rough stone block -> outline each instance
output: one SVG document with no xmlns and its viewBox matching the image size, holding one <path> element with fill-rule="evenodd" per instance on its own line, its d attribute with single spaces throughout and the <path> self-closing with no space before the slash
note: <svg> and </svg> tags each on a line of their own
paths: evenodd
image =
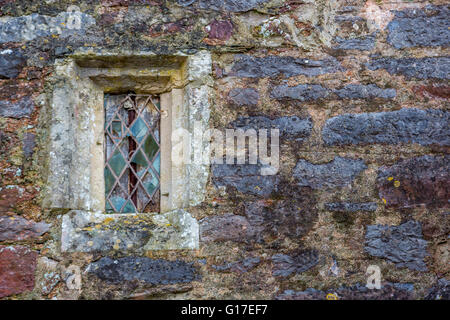
<svg viewBox="0 0 450 320">
<path fill-rule="evenodd" d="M 259 94 L 257 90 L 252 88 L 235 88 L 230 91 L 228 95 L 231 102 L 236 105 L 239 106 L 243 106 L 245 105 L 250 106 L 254 106 L 258 104 L 259 98 Z"/>
<path fill-rule="evenodd" d="M 449 281 L 444 278 L 438 280 L 436 284 L 431 288 L 429 289 L 427 294 L 425 298 L 427 300 L 450 300 L 450 281 Z"/>
<path fill-rule="evenodd" d="M 424 10 L 416 9 L 410 9 L 395 12 L 395 18 L 388 24 L 388 34 L 387 41 L 397 49 L 421 46 L 448 46 L 450 43 L 450 33 L 448 17 L 450 16 L 450 8 L 447 4 L 442 6 L 426 6 Z"/>
<path fill-rule="evenodd" d="M 30 116 L 33 111 L 34 107 L 33 101 L 30 97 L 26 97 L 16 102 L 12 102 L 7 100 L 0 100 L 0 117 L 7 117 L 14 118 L 18 119 Z"/>
<path fill-rule="evenodd" d="M 272 255 L 273 269 L 272 273 L 274 276 L 287 277 L 292 274 L 301 273 L 306 271 L 318 264 L 319 260 L 319 256 L 317 251 L 313 250 L 301 250 L 298 252 L 296 252 L 290 255 L 282 254 L 277 254 L 273 256 Z"/>
<path fill-rule="evenodd" d="M 334 73 L 342 70 L 340 63 L 334 58 L 329 58 L 321 60 L 300 59 L 291 57 L 282 57 L 273 55 L 264 57 L 255 57 L 247 55 L 237 55 L 232 70 L 231 74 L 240 77 L 258 78 L 259 77 L 274 77 L 282 74 L 285 77 L 289 77 L 298 75 L 313 76 L 329 73 Z"/>
<path fill-rule="evenodd" d="M 306 101 L 310 101 L 327 98 L 330 94 L 330 90 L 327 89 L 320 85 L 314 84 L 302 84 L 292 87 L 287 86 L 289 85 L 283 84 L 285 85 L 276 86 L 272 91 L 270 95 L 271 98 L 279 100 L 297 100 L 302 102 Z"/>
<path fill-rule="evenodd" d="M 401 161 L 390 167 L 383 166 L 378 170 L 377 184 L 378 192 L 380 198 L 384 199 L 387 207 L 400 208 L 409 208 L 424 205 L 428 207 L 448 207 L 450 196 L 450 156 L 431 156 L 427 155 Z"/>
<path fill-rule="evenodd" d="M 93 274 L 104 281 L 116 284 L 126 281 L 131 281 L 135 280 L 154 285 L 163 284 L 188 283 L 199 279 L 196 269 L 191 264 L 179 260 L 171 261 L 159 259 L 152 259 L 144 257 L 127 256 L 127 257 L 115 259 L 108 257 L 104 257 L 88 266 L 86 272 Z"/>
<path fill-rule="evenodd" d="M 0 43 L 29 41 L 41 37 L 46 37 L 55 34 L 59 34 L 65 37 L 75 35 L 79 36 L 85 34 L 86 29 L 95 24 L 95 19 L 91 16 L 81 12 L 61 12 L 55 17 L 37 14 L 35 13 L 27 16 L 13 17 L 6 17 L 0 21 Z"/>
<path fill-rule="evenodd" d="M 383 89 L 373 84 L 366 85 L 354 84 L 350 84 L 340 89 L 336 89 L 334 90 L 326 88 L 320 85 L 306 84 L 291 87 L 284 85 L 276 86 L 271 93 L 271 98 L 279 100 L 290 100 L 303 102 L 308 101 L 312 101 L 320 99 L 331 99 L 335 97 L 339 99 L 393 99 L 396 95 L 396 89 Z"/>
<path fill-rule="evenodd" d="M 367 65 L 368 69 L 371 70 L 385 69 L 390 74 L 405 75 L 407 79 L 415 78 L 422 79 L 450 79 L 450 57 L 443 57 L 412 58 L 386 58 L 372 59 Z"/>
<path fill-rule="evenodd" d="M 323 300 L 327 299 L 327 295 L 331 294 L 339 300 L 410 300 L 416 298 L 410 284 L 394 283 L 388 283 L 382 284 L 380 289 L 369 289 L 365 286 L 358 283 L 351 286 L 341 287 L 334 289 L 332 288 L 325 291 L 318 290 L 313 288 L 309 288 L 303 291 L 286 290 L 282 293 L 274 297 L 277 300 Z"/>
<path fill-rule="evenodd" d="M 245 12 L 254 9 L 260 5 L 265 3 L 270 0 L 248 0 L 244 1 L 228 0 L 177 0 L 177 3 L 182 6 L 188 7 L 189 6 L 197 6 L 202 9 L 218 11 L 241 12 Z"/>
<path fill-rule="evenodd" d="M 350 84 L 340 89 L 334 90 L 334 93 L 341 99 L 372 99 L 376 98 L 387 99 L 391 99 L 395 98 L 396 94 L 396 89 L 383 89 L 373 84 L 366 85 L 354 84 Z"/>
<path fill-rule="evenodd" d="M 398 226 L 374 225 L 367 226 L 365 238 L 365 250 L 371 255 L 377 257 L 384 258 L 392 262 L 399 268 L 405 267 L 412 270 L 427 271 L 427 267 L 423 259 L 427 256 L 426 246 L 427 248 L 427 241 L 422 238 L 422 230 L 420 222 L 411 220 Z"/>
<path fill-rule="evenodd" d="M 261 259 L 257 257 L 249 257 L 251 258 L 246 258 L 240 261 L 234 262 L 226 263 L 222 265 L 212 265 L 212 268 L 218 271 L 225 272 L 233 272 L 238 273 L 240 274 L 245 273 L 253 269 L 258 266 L 261 261 Z"/>
<path fill-rule="evenodd" d="M 19 216 L 0 216 L 0 241 L 19 241 L 33 239 L 37 238 L 45 233 L 49 231 L 50 225 L 44 222 L 37 223 L 31 220 L 27 220 Z"/>
<path fill-rule="evenodd" d="M 247 240 L 254 236 L 254 231 L 253 229 L 245 217 L 231 214 L 226 214 L 222 215 L 210 216 L 200 220 L 200 238 L 202 242 L 227 241 L 236 241 L 238 242 Z"/>
<path fill-rule="evenodd" d="M 376 39 L 375 35 L 369 35 L 371 36 L 343 39 L 345 38 L 337 37 L 336 36 L 335 41 L 338 45 L 334 46 L 334 49 L 343 50 L 354 50 L 369 51 L 374 49 L 375 47 L 375 39 Z"/>
<path fill-rule="evenodd" d="M 194 249 L 198 248 L 199 234 L 198 222 L 187 212 L 182 209 L 161 214 L 110 214 L 92 213 L 84 211 L 72 211 L 64 215 L 62 225 L 61 248 L 62 252 L 85 252 L 124 251 L 141 252 L 151 250 L 163 250 Z"/>
<path fill-rule="evenodd" d="M 339 157 L 335 157 L 333 161 L 325 164 L 313 164 L 305 160 L 301 159 L 298 161 L 293 171 L 293 177 L 296 177 L 298 186 L 307 186 L 314 189 L 331 188 L 350 185 L 356 176 L 361 172 L 367 168 L 363 160 L 357 160 Z"/>
<path fill-rule="evenodd" d="M 245 203 L 245 215 L 252 228 L 254 229 L 257 241 L 262 242 L 266 236 L 270 239 L 275 238 L 280 240 L 287 238 L 295 241 L 306 235 L 312 228 L 318 217 L 317 211 L 310 202 L 314 202 L 313 197 L 305 192 L 301 193 L 292 192 L 292 195 L 282 193 L 289 199 L 285 200 L 279 200 L 273 203 L 271 202 L 267 203 L 263 200 Z"/>
<path fill-rule="evenodd" d="M 0 246 L 0 298 L 25 292 L 34 289 L 36 262 L 38 254 L 36 252 L 32 251 L 25 247 L 19 246 Z"/>
<path fill-rule="evenodd" d="M 360 203 L 342 202 L 335 202 L 333 203 L 325 203 L 325 206 L 326 210 L 337 212 L 348 212 L 369 211 L 376 211 L 377 207 L 377 203 L 375 202 Z"/>
<path fill-rule="evenodd" d="M 239 165 L 225 164 L 214 164 L 212 167 L 213 182 L 216 187 L 234 187 L 240 192 L 253 195 L 267 197 L 272 193 L 276 191 L 279 180 L 279 176 L 275 175 L 261 175 L 261 171 L 264 167 L 257 164 L 254 165 L 250 164 Z"/>
<path fill-rule="evenodd" d="M 281 138 L 291 139 L 301 142 L 310 135 L 313 125 L 310 118 L 302 119 L 296 116 L 289 116 L 272 119 L 261 116 L 257 116 L 253 117 L 240 117 L 228 125 L 235 129 L 240 128 L 244 130 L 254 129 L 257 133 L 259 129 L 267 129 L 270 135 L 270 129 L 279 129 Z"/>
<path fill-rule="evenodd" d="M 31 159 L 33 155 L 34 151 L 34 149 L 36 146 L 36 138 L 35 134 L 31 133 L 25 133 L 23 140 L 23 153 L 25 158 L 27 159 Z"/>
<path fill-rule="evenodd" d="M 19 75 L 23 68 L 26 64 L 26 59 L 23 55 L 21 51 L 17 49 L 7 49 L 0 52 L 0 79 L 10 79 L 15 78 Z"/>
<path fill-rule="evenodd" d="M 405 108 L 401 110 L 390 112 L 352 114 L 346 114 L 334 117 L 327 120 L 322 132 L 323 139 L 326 145 L 339 145 L 380 143 L 384 144 L 417 143 L 423 145 L 437 144 L 440 145 L 450 145 L 450 132 L 448 129 L 448 125 L 450 117 L 448 112 L 434 109 L 423 110 L 412 108 Z"/>
</svg>

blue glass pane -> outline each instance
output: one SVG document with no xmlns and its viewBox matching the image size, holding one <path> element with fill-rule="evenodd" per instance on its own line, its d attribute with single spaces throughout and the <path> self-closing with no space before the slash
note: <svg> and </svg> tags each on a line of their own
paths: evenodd
<svg viewBox="0 0 450 320">
<path fill-rule="evenodd" d="M 127 202 L 123 210 L 121 211 L 124 213 L 135 213 L 136 211 L 136 210 L 134 206 L 131 201 L 127 201 Z"/>
<path fill-rule="evenodd" d="M 148 174 L 146 175 L 144 183 L 143 183 L 147 191 L 151 196 L 155 190 L 158 186 L 158 179 L 154 173 L 149 168 Z"/>
<path fill-rule="evenodd" d="M 148 129 L 146 125 L 142 119 L 140 118 L 138 118 L 135 122 L 131 128 L 131 131 L 133 135 L 139 143 L 142 141 L 147 134 L 148 133 Z"/>
<path fill-rule="evenodd" d="M 138 170 L 137 174 L 140 178 L 141 177 L 145 174 L 146 170 L 146 168 L 142 168 L 144 169 Z"/>
<path fill-rule="evenodd" d="M 116 196 L 112 196 L 110 199 L 111 202 L 115 208 L 115 210 L 113 211 L 119 212 L 122 207 L 125 203 L 126 200 L 123 198 Z"/>
<path fill-rule="evenodd" d="M 153 163 L 153 166 L 158 174 L 160 174 L 160 152 L 157 157 L 155 159 Z"/>
<path fill-rule="evenodd" d="M 107 200 L 106 205 L 106 211 L 109 212 L 114 212 L 114 210 L 111 206 L 109 202 Z"/>
</svg>

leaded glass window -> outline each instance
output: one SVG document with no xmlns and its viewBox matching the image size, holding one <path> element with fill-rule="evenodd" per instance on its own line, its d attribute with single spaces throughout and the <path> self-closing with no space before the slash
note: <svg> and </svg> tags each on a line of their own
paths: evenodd
<svg viewBox="0 0 450 320">
<path fill-rule="evenodd" d="M 105 95 L 105 167 L 104 171 L 105 181 L 106 212 L 128 213 L 159 212 L 160 200 L 160 106 L 159 97 L 147 95 L 132 94 Z"/>
</svg>

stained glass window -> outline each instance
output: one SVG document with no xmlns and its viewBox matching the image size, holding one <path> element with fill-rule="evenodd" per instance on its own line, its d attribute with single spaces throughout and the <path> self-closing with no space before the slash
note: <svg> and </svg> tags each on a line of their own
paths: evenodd
<svg viewBox="0 0 450 320">
<path fill-rule="evenodd" d="M 159 97 L 147 95 L 124 94 L 120 95 L 105 95 L 105 167 L 104 171 L 106 200 L 106 212 L 125 213 L 159 212 L 160 194 L 160 108 Z"/>
</svg>

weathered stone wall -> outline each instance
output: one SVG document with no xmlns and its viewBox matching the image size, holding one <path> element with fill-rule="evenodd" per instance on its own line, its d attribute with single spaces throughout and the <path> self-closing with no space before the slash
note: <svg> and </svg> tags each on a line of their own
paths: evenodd
<svg viewBox="0 0 450 320">
<path fill-rule="evenodd" d="M 450 8 L 446 1 L 280 0 L 96 0 L 64 1 L 0 0 L 0 298 L 39 299 L 64 298 L 170 299 L 253 298 L 268 299 L 324 299 L 329 291 L 344 299 L 449 299 L 449 256 L 450 132 L 449 128 L 450 68 Z M 237 166 L 213 164 L 207 190 L 207 200 L 188 210 L 200 224 L 200 245 L 199 250 L 147 251 L 132 255 L 125 253 L 118 242 L 106 253 L 61 253 L 61 225 L 65 210 L 47 210 L 42 202 L 48 170 L 48 132 L 46 125 L 53 117 L 48 112 L 46 94 L 52 90 L 51 78 L 55 71 L 55 60 L 71 56 L 81 50 L 97 53 L 126 50 L 132 52 L 150 51 L 160 55 L 207 50 L 212 53 L 214 97 L 211 102 L 210 126 L 217 128 L 280 128 L 280 170 L 275 176 L 260 176 L 260 165 Z M 379 265 L 382 277 L 382 288 L 372 290 L 365 288 L 368 265 Z M 76 5 L 80 12 L 70 15 L 70 5 Z"/>
</svg>

